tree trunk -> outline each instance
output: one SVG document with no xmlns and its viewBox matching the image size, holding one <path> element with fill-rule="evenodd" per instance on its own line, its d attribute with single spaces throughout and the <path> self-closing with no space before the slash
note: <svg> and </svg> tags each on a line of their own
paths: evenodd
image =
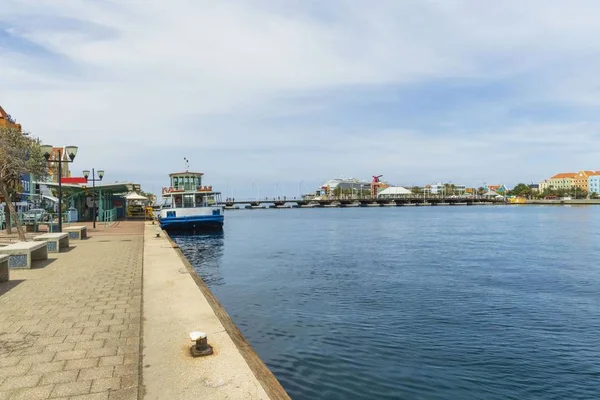
<svg viewBox="0 0 600 400">
<path fill-rule="evenodd" d="M 16 224 L 18 236 L 20 241 L 26 241 L 25 233 L 17 214 L 16 210 L 13 203 L 12 204 L 12 199 L 9 195 L 8 191 L 4 183 L 0 179 L 0 191 L 5 199 L 5 200 L 10 212 L 10 215 L 14 220 Z M 10 225 L 10 221 L 7 217 L 7 233 L 11 234 L 12 232 Z"/>
</svg>

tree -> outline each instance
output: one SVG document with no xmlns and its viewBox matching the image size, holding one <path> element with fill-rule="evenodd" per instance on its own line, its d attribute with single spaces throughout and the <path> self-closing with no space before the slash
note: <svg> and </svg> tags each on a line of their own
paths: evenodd
<svg viewBox="0 0 600 400">
<path fill-rule="evenodd" d="M 419 195 L 423 193 L 423 191 L 421 187 L 415 186 L 416 187 L 412 187 L 411 190 L 412 194 L 417 195 Z"/>
<path fill-rule="evenodd" d="M 4 198 L 9 210 L 10 216 L 16 223 L 19 240 L 26 241 L 25 233 L 17 215 L 14 205 L 12 201 L 21 181 L 21 176 L 25 174 L 30 174 L 39 177 L 45 176 L 47 172 L 47 163 L 41 152 L 39 140 L 30 136 L 14 128 L 0 127 L 0 193 Z M 10 223 L 7 223 L 7 232 L 12 233 Z"/>
<path fill-rule="evenodd" d="M 532 192 L 531 188 L 526 184 L 524 183 L 520 183 L 514 187 L 510 192 L 510 194 L 517 196 L 530 196 Z"/>
<path fill-rule="evenodd" d="M 480 196 L 485 194 L 486 192 L 487 194 L 487 189 L 483 187 L 479 187 L 477 190 L 477 194 L 480 195 Z"/>
</svg>

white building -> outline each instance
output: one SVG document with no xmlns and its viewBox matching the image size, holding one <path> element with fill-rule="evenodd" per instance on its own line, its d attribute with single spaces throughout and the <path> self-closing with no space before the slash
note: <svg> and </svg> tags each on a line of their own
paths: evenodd
<svg viewBox="0 0 600 400">
<path fill-rule="evenodd" d="M 439 194 L 446 195 L 446 194 L 450 195 L 452 193 L 446 193 L 446 185 L 454 185 L 454 193 L 452 194 L 459 195 L 464 195 L 466 191 L 466 185 L 447 184 L 437 183 L 433 184 L 429 185 L 424 188 L 424 192 L 427 194 L 432 194 L 436 195 Z"/>
</svg>

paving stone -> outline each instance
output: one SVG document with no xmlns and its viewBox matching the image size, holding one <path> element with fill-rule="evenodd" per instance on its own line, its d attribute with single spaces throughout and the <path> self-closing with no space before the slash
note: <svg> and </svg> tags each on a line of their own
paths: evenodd
<svg viewBox="0 0 600 400">
<path fill-rule="evenodd" d="M 129 389 L 124 389 L 116 391 L 110 392 L 109 395 L 109 400 L 134 400 L 138 399 L 138 388 L 127 388 Z"/>
<path fill-rule="evenodd" d="M 65 342 L 61 343 L 48 345 L 46 347 L 46 351 L 49 352 L 60 352 L 73 350 L 75 346 L 75 343 L 71 342 Z"/>
<path fill-rule="evenodd" d="M 77 370 L 91 368 L 98 366 L 99 359 L 98 357 L 86 358 L 79 359 L 66 361 L 64 368 L 64 370 Z"/>
<path fill-rule="evenodd" d="M 87 334 L 83 333 L 85 334 L 67 336 L 65 340 L 65 342 L 75 342 L 92 341 L 93 339 L 93 335 L 91 334 Z M 75 346 L 75 344 L 72 345 Z"/>
<path fill-rule="evenodd" d="M 11 396 L 9 400 L 40 400 L 47 399 L 55 385 L 49 384 L 51 385 L 46 385 L 29 388 L 25 388 L 14 391 Z"/>
<path fill-rule="evenodd" d="M 66 337 L 67 336 L 53 336 L 49 337 L 41 337 L 36 341 L 36 345 L 44 346 L 52 344 L 56 344 L 63 343 Z"/>
<path fill-rule="evenodd" d="M 0 368 L 13 366 L 17 364 L 22 360 L 23 356 L 12 356 L 4 357 L 0 356 Z"/>
<path fill-rule="evenodd" d="M 94 338 L 95 340 L 114 339 L 120 338 L 121 332 L 112 332 L 108 331 L 110 332 L 106 332 L 98 333 L 94 334 Z"/>
<path fill-rule="evenodd" d="M 80 381 L 96 379 L 108 377 L 113 377 L 114 366 L 104 366 L 102 367 L 97 367 L 84 369 L 80 370 L 80 373 L 78 379 Z"/>
<path fill-rule="evenodd" d="M 108 400 L 109 398 L 109 392 L 105 392 L 101 393 L 95 393 L 86 395 L 70 397 L 69 400 Z"/>
<path fill-rule="evenodd" d="M 120 346 L 117 351 L 117 354 L 138 354 L 139 352 L 139 346 L 133 345 L 127 345 L 123 346 Z"/>
<path fill-rule="evenodd" d="M 123 360 L 123 364 L 134 364 L 139 363 L 139 354 L 128 354 L 124 356 Z"/>
<path fill-rule="evenodd" d="M 62 360 L 63 361 L 55 361 L 47 363 L 41 363 L 33 364 L 28 372 L 28 373 L 33 374 L 39 374 L 39 373 L 43 374 L 48 372 L 63 371 L 66 361 Z"/>
<path fill-rule="evenodd" d="M 112 377 L 108 378 L 102 378 L 94 380 L 92 384 L 91 391 L 92 393 L 119 390 L 121 387 L 121 379 L 118 377 Z"/>
<path fill-rule="evenodd" d="M 94 349 L 88 350 L 86 357 L 96 357 L 113 356 L 118 354 L 117 351 L 118 347 L 108 347 L 106 346 L 100 349 Z"/>
<path fill-rule="evenodd" d="M 7 378 L 19 376 L 23 375 L 27 373 L 31 367 L 31 365 L 29 364 L 18 364 L 18 365 L 7 367 L 0 368 L 0 376 Z"/>
<path fill-rule="evenodd" d="M 51 397 L 72 396 L 84 394 L 88 394 L 91 387 L 92 380 L 87 380 L 89 381 L 74 382 L 59 384 L 57 384 L 51 394 Z"/>
<path fill-rule="evenodd" d="M 114 367 L 114 376 L 118 376 L 136 374 L 139 372 L 139 365 L 140 364 L 136 363 L 134 364 L 118 365 Z"/>
<path fill-rule="evenodd" d="M 23 388 L 33 387 L 37 385 L 40 381 L 41 375 L 37 374 L 38 375 L 27 375 L 12 377 L 5 380 L 0 388 L 0 390 L 6 390 L 4 391 Z"/>
<path fill-rule="evenodd" d="M 115 356 L 101 357 L 99 363 L 100 367 L 104 366 L 108 366 L 123 365 L 124 361 L 124 356 L 120 355 Z"/>
<path fill-rule="evenodd" d="M 61 371 L 51 372 L 45 373 L 42 377 L 41 384 L 53 384 L 60 383 L 73 382 L 77 381 L 77 379 L 79 372 L 78 370 L 72 370 L 70 371 Z"/>
<path fill-rule="evenodd" d="M 109 326 L 96 326 L 94 327 L 87 327 L 83 329 L 83 333 L 86 334 L 92 334 L 108 332 L 109 330 Z M 99 321 L 95 321 L 98 323 L 99 323 Z"/>
<path fill-rule="evenodd" d="M 79 327 L 79 328 L 60 329 L 55 332 L 54 336 L 61 336 L 80 335 L 84 329 Z"/>
<path fill-rule="evenodd" d="M 78 342 L 75 347 L 76 350 L 84 350 L 95 349 L 104 347 L 105 341 L 103 340 L 93 340 L 89 341 L 83 342 Z"/>
<path fill-rule="evenodd" d="M 122 389 L 135 387 L 137 388 L 139 384 L 139 376 L 138 374 L 135 374 L 131 375 L 125 375 L 121 376 L 121 387 Z"/>
<path fill-rule="evenodd" d="M 98 325 L 99 321 L 93 321 L 85 320 L 87 321 L 83 321 L 75 322 L 73 326 L 73 327 L 80 328 L 78 327 L 86 328 L 91 327 L 95 327 Z"/>
<path fill-rule="evenodd" d="M 73 351 L 69 351 L 61 352 L 57 353 L 53 361 L 70 360 L 84 358 L 87 352 L 86 350 L 71 350 Z"/>
</svg>

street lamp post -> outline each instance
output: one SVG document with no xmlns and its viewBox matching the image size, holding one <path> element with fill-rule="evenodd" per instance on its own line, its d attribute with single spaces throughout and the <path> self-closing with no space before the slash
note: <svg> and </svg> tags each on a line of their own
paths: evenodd
<svg viewBox="0 0 600 400">
<path fill-rule="evenodd" d="M 49 164 L 54 163 L 58 164 L 58 194 L 59 232 L 63 233 L 62 232 L 62 163 L 72 163 L 76 155 L 78 150 L 78 146 L 66 146 L 64 149 L 68 155 L 68 159 L 63 159 L 64 157 L 63 148 L 57 148 L 58 157 L 54 157 L 53 146 L 49 145 L 42 145 L 41 147 L 42 153 L 45 158 Z"/>
<path fill-rule="evenodd" d="M 102 181 L 104 174 L 104 170 L 99 170 L 97 174 L 98 178 L 96 180 L 95 175 L 95 170 L 93 167 L 92 172 L 92 177 L 91 179 L 87 178 L 91 175 L 89 170 L 85 170 L 84 169 L 83 174 L 87 182 L 92 181 L 93 185 L 93 212 L 92 214 L 93 218 L 93 227 L 95 230 L 96 226 L 96 203 L 95 182 L 98 181 Z"/>
</svg>

